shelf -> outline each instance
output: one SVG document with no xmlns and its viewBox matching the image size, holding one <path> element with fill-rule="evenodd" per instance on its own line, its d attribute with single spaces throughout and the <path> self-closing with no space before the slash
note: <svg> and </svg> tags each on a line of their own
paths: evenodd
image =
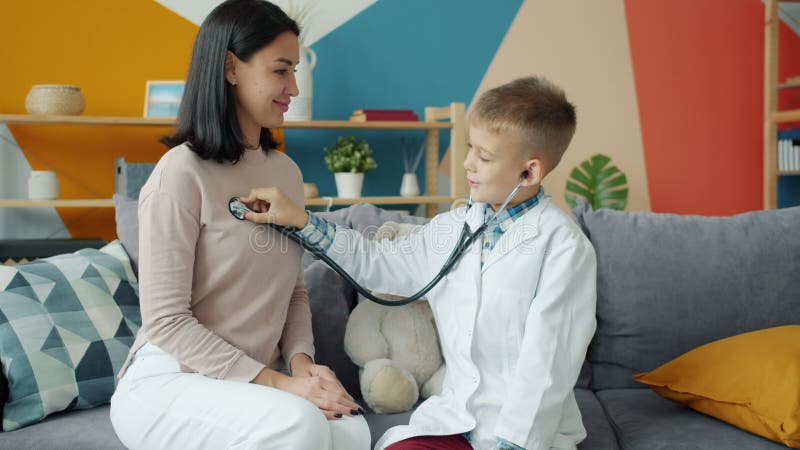
<svg viewBox="0 0 800 450">
<path fill-rule="evenodd" d="M 772 118 L 775 123 L 783 123 L 800 121 L 800 108 L 795 110 L 789 110 L 773 112 L 772 114 Z"/>
<path fill-rule="evenodd" d="M 409 130 L 420 130 L 451 129 L 453 123 L 445 122 L 430 122 L 398 121 L 384 121 L 362 122 L 340 121 L 287 121 L 283 123 L 282 128 L 289 129 L 386 129 Z"/>
<path fill-rule="evenodd" d="M 800 170 L 781 170 L 783 171 L 778 171 L 778 175 L 781 176 L 793 176 L 800 175 Z"/>
<path fill-rule="evenodd" d="M 377 130 L 424 130 L 424 145 L 425 183 L 421 190 L 431 195 L 411 197 L 389 196 L 364 197 L 349 199 L 326 197 L 307 199 L 307 204 L 317 206 L 350 205 L 363 202 L 378 205 L 408 205 L 419 204 L 426 205 L 426 215 L 433 218 L 441 204 L 450 204 L 466 195 L 465 171 L 459 170 L 466 155 L 466 116 L 464 103 L 455 102 L 443 107 L 425 107 L 424 121 L 382 121 L 360 122 L 345 120 L 285 121 L 280 127 L 284 129 Z M 19 125 L 54 125 L 156 127 L 175 127 L 176 118 L 151 118 L 124 116 L 72 116 L 54 115 L 0 114 L 0 124 Z M 0 208 L 40 208 L 45 207 L 68 208 L 113 208 L 113 201 L 109 199 L 70 199 L 43 201 L 20 199 L 0 199 Z M 441 130 L 449 131 L 450 139 L 449 162 L 450 188 L 449 195 L 438 195 L 440 163 L 439 156 L 439 135 Z"/>
<path fill-rule="evenodd" d="M 164 127 L 174 126 L 176 119 L 166 118 L 124 117 L 102 116 L 59 116 L 16 114 L 0 114 L 0 123 L 13 124 L 85 125 L 143 126 Z M 282 128 L 289 129 L 382 129 L 415 130 L 452 129 L 452 123 L 448 122 L 379 121 L 367 122 L 336 121 L 287 121 L 283 123 Z"/>
<path fill-rule="evenodd" d="M 47 200 L 8 199 L 0 200 L 0 207 L 9 208 L 25 208 L 48 207 L 68 208 L 87 207 L 98 207 L 102 208 L 115 206 L 112 199 L 69 199 Z"/>
<path fill-rule="evenodd" d="M 800 88 L 800 76 L 796 76 L 794 77 L 789 77 L 785 79 L 783 83 L 777 84 L 777 89 L 789 89 Z"/>
<path fill-rule="evenodd" d="M 122 117 L 100 116 L 62 116 L 40 115 L 16 114 L 0 114 L 0 123 L 13 124 L 38 124 L 61 125 L 111 125 L 150 126 L 161 126 L 163 127 L 174 126 L 176 119 L 166 118 Z"/>
<path fill-rule="evenodd" d="M 306 206 L 350 205 L 361 203 L 367 203 L 379 205 L 402 204 L 431 204 L 450 203 L 458 199 L 450 196 L 420 196 L 410 197 L 388 196 L 376 196 L 374 197 L 362 197 L 349 199 L 333 197 L 321 197 L 306 199 Z M 7 199 L 0 201 L 0 208 L 29 208 L 46 207 L 69 208 L 105 208 L 114 207 L 113 199 L 70 199 L 48 200 Z"/>
</svg>

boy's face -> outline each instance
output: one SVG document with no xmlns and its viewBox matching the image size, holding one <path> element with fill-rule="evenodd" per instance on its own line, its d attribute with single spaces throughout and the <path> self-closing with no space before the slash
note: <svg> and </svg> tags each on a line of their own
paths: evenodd
<svg viewBox="0 0 800 450">
<path fill-rule="evenodd" d="M 530 150 L 523 148 L 524 144 L 511 133 L 496 133 L 475 125 L 470 125 L 467 147 L 468 151 L 464 164 L 470 194 L 474 201 L 489 203 L 496 211 L 515 187 L 522 179 L 522 172 L 528 169 L 529 173 L 516 197 L 510 201 L 508 207 L 529 199 L 537 193 L 541 177 L 541 164 L 538 159 L 530 156 Z"/>
</svg>

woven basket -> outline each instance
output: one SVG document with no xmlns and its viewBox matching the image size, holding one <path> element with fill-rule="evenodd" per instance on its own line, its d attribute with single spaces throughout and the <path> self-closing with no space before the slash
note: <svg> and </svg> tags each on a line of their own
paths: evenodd
<svg viewBox="0 0 800 450">
<path fill-rule="evenodd" d="M 48 115 L 80 115 L 84 109 L 84 100 L 79 87 L 71 85 L 54 85 L 33 85 L 26 98 L 25 105 L 29 114 Z"/>
</svg>

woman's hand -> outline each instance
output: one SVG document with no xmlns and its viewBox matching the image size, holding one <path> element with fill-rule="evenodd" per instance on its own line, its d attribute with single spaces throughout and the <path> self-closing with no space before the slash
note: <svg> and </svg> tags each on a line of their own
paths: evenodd
<svg viewBox="0 0 800 450">
<path fill-rule="evenodd" d="M 340 418 L 344 415 L 354 416 L 363 413 L 360 407 L 344 389 L 336 378 L 331 379 L 315 375 L 309 376 L 294 376 L 281 379 L 275 387 L 282 390 L 293 393 L 308 400 L 320 408 L 329 420 Z"/>
<path fill-rule="evenodd" d="M 339 391 L 344 393 L 345 397 L 349 402 L 353 402 L 353 398 L 347 392 L 331 369 L 326 366 L 314 364 L 310 356 L 304 353 L 298 353 L 292 359 L 290 363 L 292 374 L 295 377 L 303 378 L 306 377 L 317 377 L 328 381 L 333 385 L 338 386 Z M 356 413 L 363 413 L 363 410 L 358 406 L 353 410 L 347 412 L 353 415 Z M 335 411 L 326 411 L 326 416 L 330 412 L 335 413 Z"/>
<path fill-rule="evenodd" d="M 276 388 L 302 397 L 311 402 L 321 409 L 328 420 L 340 418 L 344 415 L 353 416 L 364 413 L 360 407 L 346 391 L 330 369 L 312 363 L 306 366 L 298 367 L 293 376 L 287 376 L 273 370 L 265 368 L 252 382 Z"/>
<path fill-rule="evenodd" d="M 288 197 L 278 188 L 273 187 L 253 189 L 247 197 L 240 198 L 240 200 L 252 210 L 257 212 L 253 213 L 246 213 L 245 218 L 250 221 L 256 223 L 271 223 L 283 226 L 293 226 L 297 228 L 302 228 L 308 223 L 308 214 Z"/>
</svg>

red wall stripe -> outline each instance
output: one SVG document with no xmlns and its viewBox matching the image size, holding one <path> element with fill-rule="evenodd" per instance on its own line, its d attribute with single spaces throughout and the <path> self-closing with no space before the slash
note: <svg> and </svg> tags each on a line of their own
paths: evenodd
<svg viewBox="0 0 800 450">
<path fill-rule="evenodd" d="M 662 2 L 625 0 L 626 13 L 642 133 L 646 169 L 653 211 L 709 215 L 727 215 L 762 208 L 762 146 L 764 6 L 759 0 L 736 1 L 720 0 Z M 781 55 L 786 61 L 788 51 L 799 44 L 797 37 L 784 29 Z"/>
</svg>

